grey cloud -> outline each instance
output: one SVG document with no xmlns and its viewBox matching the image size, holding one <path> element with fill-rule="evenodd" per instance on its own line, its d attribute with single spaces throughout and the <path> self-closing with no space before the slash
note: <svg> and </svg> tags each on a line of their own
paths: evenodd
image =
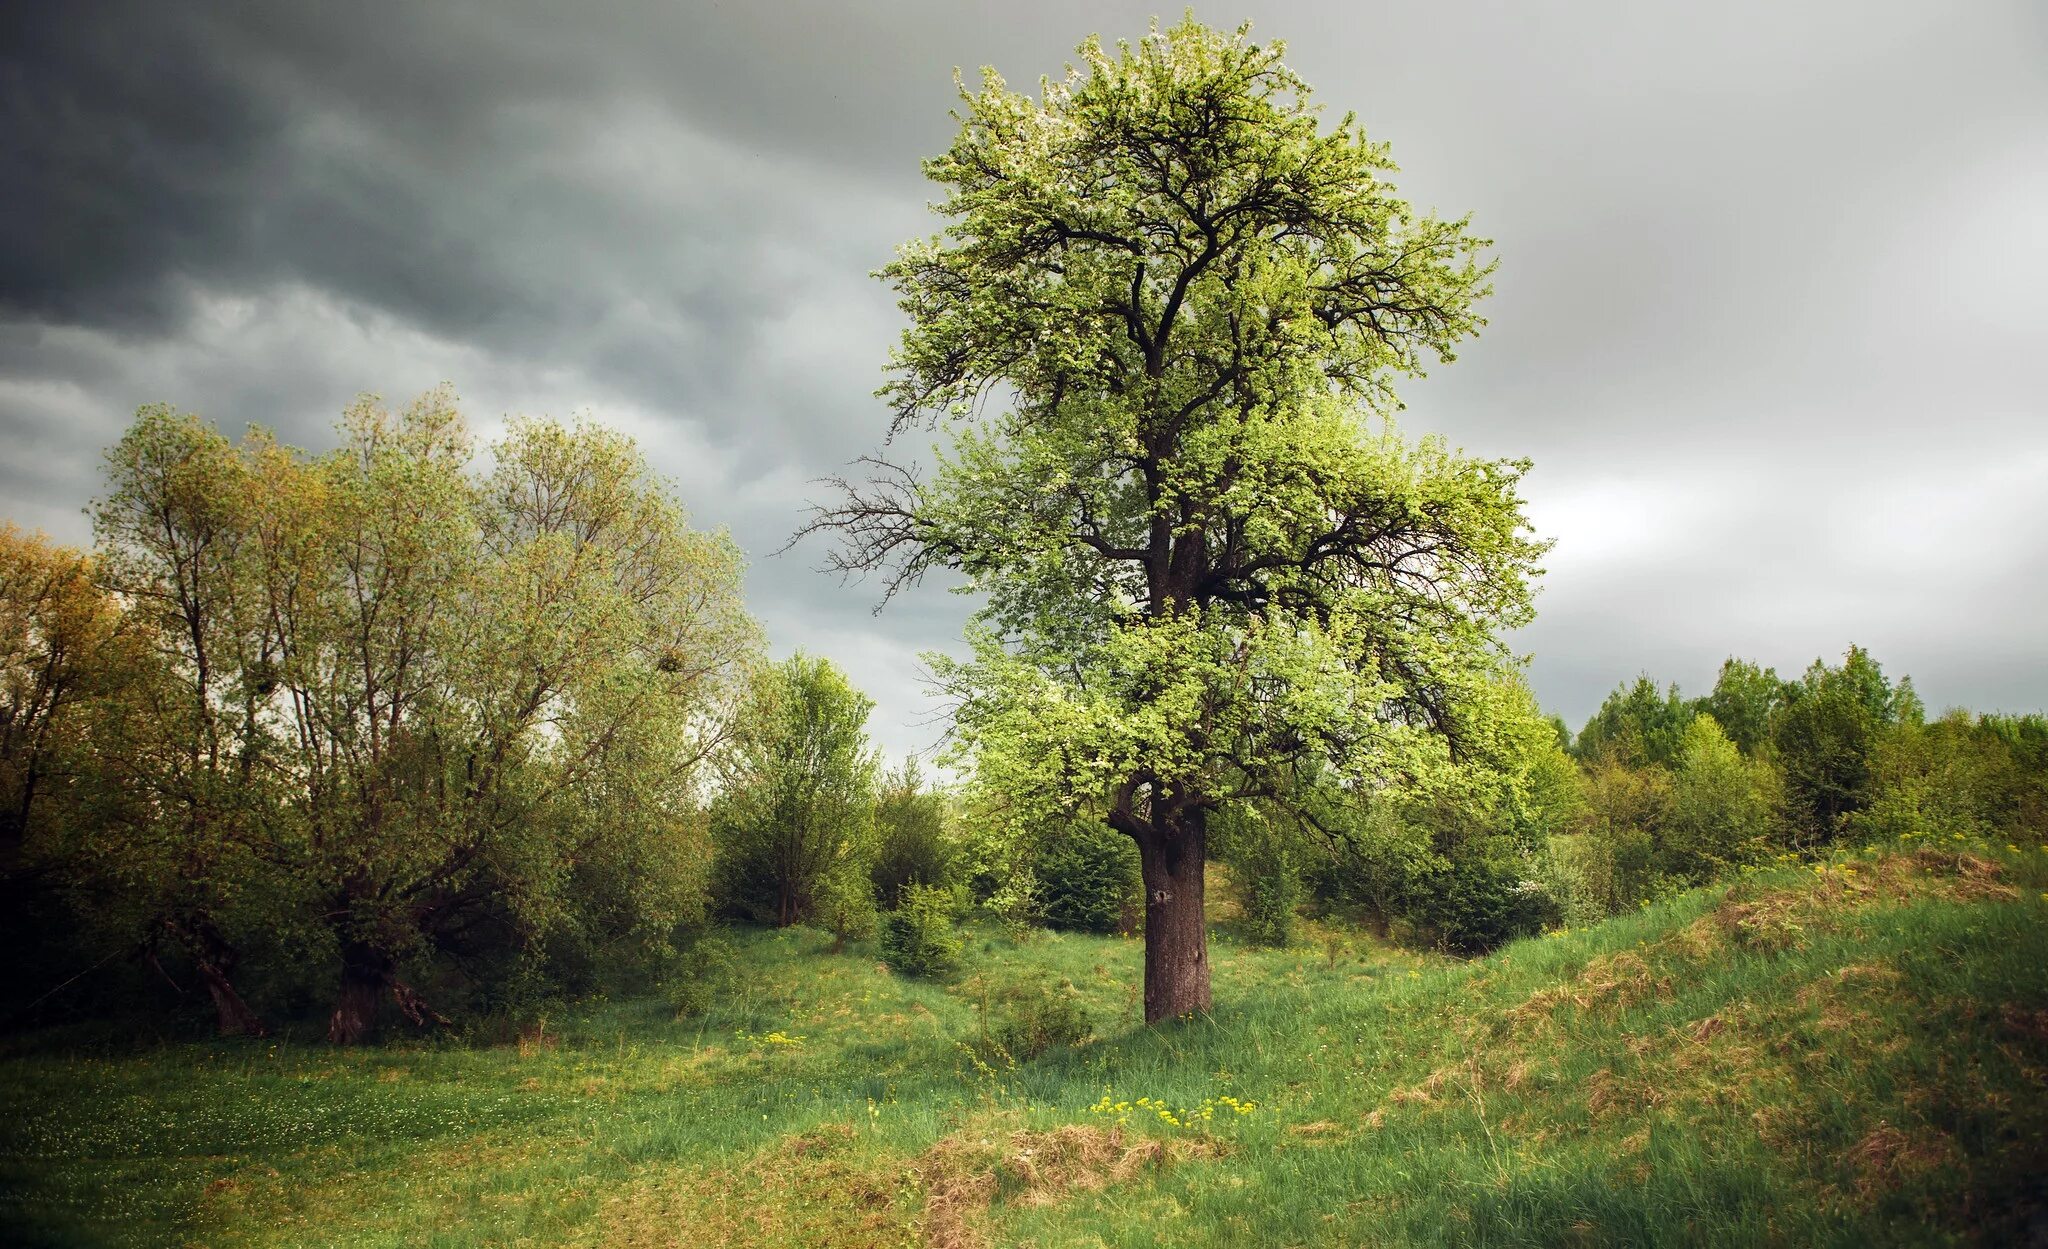
<svg viewBox="0 0 2048 1249">
<path fill-rule="evenodd" d="M 956 645 L 966 603 L 930 586 L 871 616 L 875 590 L 814 575 L 815 547 L 773 557 L 818 478 L 874 443 L 882 416 L 870 394 L 899 323 L 886 291 L 867 277 L 899 241 L 934 229 L 917 163 L 948 140 L 952 67 L 994 63 L 1015 83 L 1058 72 L 1083 34 L 1141 35 L 1151 9 L 1133 4 L 731 3 L 15 5 L 0 38 L 0 512 L 79 538 L 99 455 L 137 403 L 161 398 L 316 445 L 348 396 L 368 387 L 396 397 L 453 379 L 476 415 L 585 409 L 635 431 L 703 524 L 728 524 L 754 557 L 749 594 L 776 641 L 841 657 L 881 701 L 880 735 L 895 750 L 930 744 L 914 653 Z M 2048 655 L 2025 626 L 2048 611 L 2048 439 L 2030 355 L 2048 314 L 2048 251 L 2037 223 L 2048 194 L 2048 23 L 2038 6 L 1905 4 L 1650 6 L 1618 1 L 1569 5 L 1247 4 L 1333 110 L 1355 109 L 1404 164 L 1403 191 L 1492 235 L 1502 262 L 1487 333 L 1409 393 L 1409 423 L 1490 455 L 1530 455 L 1533 514 L 1559 541 L 1539 623 L 1521 637 L 1540 696 L 1574 721 L 1640 668 L 1698 687 L 1731 650 L 1791 669 L 1858 640 L 1918 678 L 1929 701 L 2022 708 L 2048 705 Z"/>
</svg>

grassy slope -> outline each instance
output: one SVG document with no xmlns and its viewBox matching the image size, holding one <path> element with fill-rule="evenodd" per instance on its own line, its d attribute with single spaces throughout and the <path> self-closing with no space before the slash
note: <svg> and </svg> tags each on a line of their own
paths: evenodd
<svg viewBox="0 0 2048 1249">
<path fill-rule="evenodd" d="M 2020 1240 L 2048 1213 L 2048 848 L 1892 851 L 1824 870 L 1786 869 L 1461 965 L 1359 943 L 1270 952 L 1218 945 L 1216 1017 L 1162 1031 L 1133 1027 L 1139 948 L 1132 942 L 1045 935 L 1019 947 L 992 936 L 971 949 L 984 978 L 946 987 L 901 980 L 803 930 L 743 937 L 743 991 L 710 1018 L 678 1024 L 652 1002 L 601 1005 L 520 1046 L 338 1051 L 285 1044 L 171 1046 L 96 1058 L 17 1052 L 0 1071 L 0 1222 L 34 1243 L 1118 1245 L 1940 1243 L 1973 1235 Z M 987 981 L 1044 973 L 1071 980 L 1106 1039 L 1026 1064 L 979 1063 L 965 1050 Z"/>
</svg>

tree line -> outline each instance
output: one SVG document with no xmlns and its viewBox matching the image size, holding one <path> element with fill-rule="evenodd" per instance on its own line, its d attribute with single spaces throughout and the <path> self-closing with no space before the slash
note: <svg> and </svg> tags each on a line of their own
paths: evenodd
<svg viewBox="0 0 2048 1249">
<path fill-rule="evenodd" d="M 656 958 L 676 925 L 699 913 L 710 853 L 701 813 L 705 762 L 730 736 L 759 632 L 740 604 L 741 556 L 727 536 L 694 530 L 629 439 L 593 425 L 516 420 L 482 457 L 450 395 L 440 390 L 397 412 L 365 399 L 343 416 L 338 449 L 312 456 L 257 430 L 235 443 L 194 416 L 149 407 L 106 457 L 106 492 L 92 507 L 95 549 L 79 554 L 10 528 L 5 534 L 4 864 L 18 946 L 53 956 L 16 966 L 69 966 L 83 949 L 144 964 L 170 986 L 202 985 L 224 1034 L 263 1030 L 247 989 L 302 1010 L 317 995 L 334 1041 L 361 1041 L 389 1006 L 418 1023 L 440 1018 L 446 1005 L 418 987 L 415 968 L 459 979 L 480 1003 L 530 977 L 573 979 L 582 964 Z"/>
<path fill-rule="evenodd" d="M 221 1034 L 256 1034 L 287 1020 L 317 1021 L 335 1042 L 359 1042 L 393 1019 L 428 1026 L 594 991 L 664 986 L 683 1004 L 716 994 L 716 923 L 814 924 L 840 944 L 872 940 L 899 971 L 943 975 L 961 962 L 960 920 L 1141 934 L 1148 920 L 1140 847 L 1106 821 L 1047 801 L 964 749 L 957 783 L 937 786 L 911 760 L 887 770 L 866 735 L 872 702 L 826 659 L 799 654 L 770 664 L 739 596 L 740 555 L 724 535 L 694 530 L 629 439 L 592 425 L 517 420 L 480 456 L 450 395 L 437 391 L 398 413 L 365 399 L 344 414 L 335 451 L 310 455 L 255 429 L 237 443 L 190 414 L 148 407 L 109 454 L 90 553 L 0 528 L 0 856 L 18 978 L 4 995 L 15 1021 L 142 1008 L 188 1013 L 202 1001 Z M 1698 698 L 1644 677 L 1616 689 L 1575 734 L 1511 680 L 1495 686 L 1494 738 L 1457 768 L 1397 785 L 1358 786 L 1332 768 L 1290 768 L 1284 802 L 1230 801 L 1213 812 L 1213 853 L 1227 868 L 1227 922 L 1246 940 L 1287 943 L 1305 914 L 1464 954 L 1558 925 L 1581 924 L 1777 859 L 1875 840 L 2048 835 L 2048 719 L 1926 711 L 1912 688 L 1855 647 L 1792 678 L 1735 658 Z"/>
</svg>

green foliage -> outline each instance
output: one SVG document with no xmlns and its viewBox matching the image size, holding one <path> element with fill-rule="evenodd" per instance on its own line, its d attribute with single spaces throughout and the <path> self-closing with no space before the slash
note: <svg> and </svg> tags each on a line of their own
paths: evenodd
<svg viewBox="0 0 2048 1249">
<path fill-rule="evenodd" d="M 1519 858 L 1482 843 L 1461 847 L 1432 864 L 1417 880 L 1408 915 L 1433 943 L 1450 952 L 1468 955 L 1480 954 L 1512 940 L 1537 934 L 1561 920 L 1561 906 L 1542 882 L 1529 876 Z"/>
<path fill-rule="evenodd" d="M 1673 783 L 1670 771 L 1659 766 L 1631 768 L 1611 757 L 1595 762 L 1586 773 L 1586 814 L 1578 831 L 1553 839 L 1548 849 L 1556 874 L 1552 878 L 1564 911 L 1578 923 L 1630 910 L 1668 890 L 1668 883 L 1659 871 L 1657 848 L 1671 807 Z"/>
<path fill-rule="evenodd" d="M 879 924 L 879 911 L 870 881 L 858 862 L 850 860 L 827 872 L 817 888 L 814 899 L 814 920 L 834 935 L 836 947 L 851 941 L 865 940 L 875 935 Z"/>
<path fill-rule="evenodd" d="M 1071 1049 L 1090 1040 L 1094 1028 L 1072 982 L 1044 976 L 1034 976 L 984 991 L 980 1005 L 981 1031 L 976 1048 L 983 1052 L 985 1061 L 1012 1065 L 1037 1059 L 1055 1050 Z"/>
<path fill-rule="evenodd" d="M 1674 683 L 1662 692 L 1646 674 L 1630 685 L 1615 689 L 1573 740 L 1573 751 L 1582 762 L 1605 756 L 1612 757 L 1632 767 L 1673 765 L 1682 748 L 1684 734 L 1693 717 Z"/>
<path fill-rule="evenodd" d="M 715 932 L 699 933 L 674 959 L 665 985 L 666 1001 L 678 1019 L 696 1018 L 728 998 L 740 975 L 736 948 L 729 939 Z"/>
<path fill-rule="evenodd" d="M 906 759 L 901 768 L 884 779 L 877 793 L 874 806 L 875 850 L 870 875 L 874 893 L 884 906 L 896 906 L 903 889 L 910 884 L 946 885 L 952 882 L 955 851 L 948 837 L 946 797 L 936 789 L 927 787 L 913 759 Z"/>
<path fill-rule="evenodd" d="M 2029 820 L 2038 810 L 2036 800 L 2047 778 L 2026 755 L 2027 719 L 2039 724 L 2040 717 L 1975 719 L 1957 710 L 1928 725 L 1904 720 L 1881 731 L 1871 758 L 1866 805 L 1844 818 L 1845 834 L 1857 840 L 1886 841 L 1909 837 L 1931 839 L 1988 836 L 2002 828 L 2017 836 L 2038 836 L 2041 825 Z"/>
<path fill-rule="evenodd" d="M 1769 763 L 1747 761 L 1711 715 L 1702 714 L 1688 727 L 1679 753 L 1668 806 L 1663 813 L 1656 850 L 1657 871 L 1690 884 L 1702 884 L 1766 857 L 1778 828 L 1779 787 L 1776 770 Z"/>
<path fill-rule="evenodd" d="M 883 916 L 881 927 L 882 959 L 898 974 L 909 976 L 942 977 L 958 969 L 963 951 L 963 941 L 956 928 L 958 902 L 954 892 L 944 888 L 913 884 L 904 888 L 898 906 Z"/>
<path fill-rule="evenodd" d="M 1772 722 L 1772 741 L 1784 777 L 1786 805 L 1798 843 L 1808 848 L 1830 843 L 1843 834 L 1848 820 L 1870 802 L 1874 755 L 1888 726 L 1919 721 L 1919 704 L 1906 683 L 1895 689 L 1868 653 L 1852 645 L 1840 666 L 1830 667 L 1817 659 L 1797 682 L 1786 685 L 1783 704 Z"/>
<path fill-rule="evenodd" d="M 1304 833 L 1297 823 L 1278 813 L 1270 817 L 1255 808 L 1242 807 L 1224 812 L 1224 817 L 1211 822 L 1215 855 L 1231 867 L 1231 880 L 1243 911 L 1240 926 L 1242 938 L 1257 944 L 1284 948 L 1293 940 L 1300 906 L 1306 895 L 1302 871 Z"/>
<path fill-rule="evenodd" d="M 107 457 L 108 492 L 93 508 L 103 576 L 146 656 L 102 715 L 61 858 L 80 890 L 106 900 L 94 913 L 193 970 L 213 1000 L 224 1032 L 259 1026 L 234 986 L 252 961 L 298 969 L 298 984 L 335 991 L 334 1036 L 360 1040 L 387 996 L 421 1020 L 432 1010 L 403 977 L 462 978 L 487 999 L 546 964 L 584 968 L 659 958 L 668 931 L 700 910 L 707 850 L 694 810 L 695 762 L 721 733 L 757 635 L 738 605 L 740 558 L 726 537 L 695 532 L 628 438 L 591 426 L 515 420 L 476 471 L 470 437 L 450 394 L 436 390 L 398 414 L 365 397 L 343 415 L 341 450 L 309 457 L 255 429 L 240 445 L 171 408 L 146 408 Z"/>
<path fill-rule="evenodd" d="M 1431 831 L 1405 817 L 1395 802 L 1329 803 L 1317 813 L 1321 822 L 1337 834 L 1320 842 L 1309 841 L 1304 881 L 1312 895 L 1326 906 L 1359 916 L 1381 937 L 1389 935 L 1395 920 L 1405 915 L 1437 863 Z"/>
<path fill-rule="evenodd" d="M 1100 825 L 1078 822 L 1049 836 L 1030 866 L 1039 914 L 1050 926 L 1077 931 L 1103 933 L 1133 930 L 1142 911 L 1139 854 L 1131 838 Z"/>
<path fill-rule="evenodd" d="M 1785 699 L 1785 684 L 1773 669 L 1761 667 L 1753 662 L 1731 657 L 1723 662 L 1712 691 L 1697 703 L 1698 710 L 1712 716 L 1727 736 L 1744 755 L 1754 755 L 1770 741 L 1771 720 Z"/>
<path fill-rule="evenodd" d="M 726 783 L 713 809 L 713 835 L 717 845 L 717 898 L 726 913 L 782 926 L 802 922 L 817 913 L 820 891 L 846 873 L 865 879 L 872 861 L 873 793 L 877 763 L 867 744 L 865 726 L 872 705 L 829 660 L 798 654 L 757 674 L 735 738 L 725 758 Z"/>
</svg>

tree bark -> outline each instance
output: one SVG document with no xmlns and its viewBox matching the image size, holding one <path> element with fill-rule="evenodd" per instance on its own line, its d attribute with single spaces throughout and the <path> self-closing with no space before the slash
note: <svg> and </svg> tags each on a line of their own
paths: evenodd
<svg viewBox="0 0 2048 1249">
<path fill-rule="evenodd" d="M 363 1044 L 375 1034 L 383 993 L 393 985 L 395 964 L 389 957 L 366 945 L 350 942 L 343 946 L 341 981 L 328 1030 L 329 1042 L 338 1045 Z"/>
<path fill-rule="evenodd" d="M 246 1036 L 263 1038 L 268 1032 L 260 1018 L 238 994 L 225 971 L 208 959 L 200 958 L 196 960 L 197 972 L 205 983 L 217 1011 L 218 1035 L 222 1037 Z"/>
<path fill-rule="evenodd" d="M 1172 823 L 1156 826 L 1137 838 L 1145 896 L 1145 954 L 1144 1007 L 1147 1024 L 1209 1011 L 1211 1004 L 1211 976 L 1207 953 L 1205 909 L 1206 819 L 1200 810 L 1181 813 Z"/>
<path fill-rule="evenodd" d="M 269 1034 L 262 1020 L 240 996 L 232 982 L 232 972 L 238 960 L 237 952 L 206 919 L 184 922 L 167 917 L 163 927 L 188 953 L 216 1008 L 218 1035 L 224 1037 L 244 1036 L 261 1037 Z"/>
</svg>

